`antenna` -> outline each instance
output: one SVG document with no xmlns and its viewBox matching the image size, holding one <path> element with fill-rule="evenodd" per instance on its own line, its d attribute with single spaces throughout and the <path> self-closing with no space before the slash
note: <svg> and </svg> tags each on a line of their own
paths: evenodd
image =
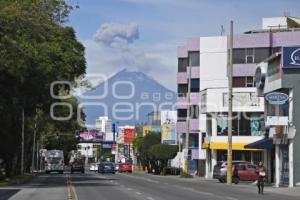
<svg viewBox="0 0 300 200">
<path fill-rule="evenodd" d="M 223 25 L 221 23 L 220 30 L 220 34 L 222 37 L 225 33 L 225 30 Z"/>
<path fill-rule="evenodd" d="M 290 17 L 291 15 L 290 11 L 286 11 L 288 10 L 284 11 L 283 15 L 284 13 L 284 17 Z"/>
</svg>

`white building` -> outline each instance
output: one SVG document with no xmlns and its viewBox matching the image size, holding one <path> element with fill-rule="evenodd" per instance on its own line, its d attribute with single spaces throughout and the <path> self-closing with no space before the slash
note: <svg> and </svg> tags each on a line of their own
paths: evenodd
<svg viewBox="0 0 300 200">
<path fill-rule="evenodd" d="M 104 140 L 107 141 L 112 141 L 114 140 L 113 136 L 112 127 L 112 123 L 111 119 L 110 119 L 106 116 L 102 116 L 104 117 L 100 117 L 97 119 L 96 120 L 95 126 L 97 131 L 99 131 L 105 133 L 105 137 Z"/>
</svg>

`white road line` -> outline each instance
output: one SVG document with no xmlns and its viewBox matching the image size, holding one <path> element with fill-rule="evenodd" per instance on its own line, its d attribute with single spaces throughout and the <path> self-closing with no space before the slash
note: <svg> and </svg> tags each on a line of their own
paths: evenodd
<svg viewBox="0 0 300 200">
<path fill-rule="evenodd" d="M 141 195 L 143 193 L 137 192 L 136 193 L 137 195 Z"/>
<path fill-rule="evenodd" d="M 225 199 L 232 200 L 239 200 L 237 198 L 229 197 L 225 197 Z"/>
<path fill-rule="evenodd" d="M 155 200 L 155 199 L 151 197 L 147 197 L 148 200 Z"/>
<path fill-rule="evenodd" d="M 134 190 L 131 188 L 127 188 L 127 190 L 132 191 L 130 190 Z"/>
</svg>

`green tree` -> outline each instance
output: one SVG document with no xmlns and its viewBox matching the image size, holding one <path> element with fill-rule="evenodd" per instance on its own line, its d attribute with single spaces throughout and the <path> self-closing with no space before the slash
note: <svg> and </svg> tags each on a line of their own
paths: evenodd
<svg viewBox="0 0 300 200">
<path fill-rule="evenodd" d="M 23 108 L 25 112 L 25 149 L 25 162 L 26 166 L 30 166 L 30 155 L 32 144 L 32 137 L 33 129 L 32 122 L 36 115 L 37 108 L 41 110 L 43 118 L 39 122 L 42 129 L 40 138 L 47 137 L 44 135 L 51 134 L 57 130 L 68 132 L 73 132 L 76 128 L 74 118 L 69 122 L 54 122 L 49 116 L 50 105 L 54 102 L 60 102 L 61 100 L 52 98 L 50 92 L 51 84 L 55 81 L 65 81 L 74 82 L 75 79 L 85 73 L 86 68 L 86 64 L 83 45 L 77 40 L 74 29 L 65 25 L 72 8 L 63 0 L 8 0 L 4 1 L 0 1 L 0 94 L 0 121 L 1 125 L 0 134 L 0 158 L 3 159 L 8 175 L 16 173 L 18 170 L 20 159 L 21 126 L 22 122 L 21 115 Z M 54 93 L 58 95 L 63 90 L 68 92 L 70 88 L 64 86 L 54 87 Z M 63 108 L 60 112 L 65 112 Z"/>
<path fill-rule="evenodd" d="M 138 136 L 133 142 L 133 147 L 135 151 L 135 152 L 138 156 L 138 158 L 140 161 L 143 167 L 143 168 L 147 168 L 148 172 L 151 173 L 155 164 L 155 161 L 152 157 L 149 151 L 152 146 L 156 144 L 160 144 L 161 140 L 161 134 L 150 132 L 150 133 L 143 137 L 142 136 Z"/>
<path fill-rule="evenodd" d="M 157 173 L 161 173 L 164 168 L 167 167 L 168 161 L 176 156 L 178 149 L 178 145 L 177 145 L 157 144 L 155 145 L 154 145 L 150 148 L 149 152 L 152 157 L 153 160 L 155 160 L 156 172 Z"/>
</svg>

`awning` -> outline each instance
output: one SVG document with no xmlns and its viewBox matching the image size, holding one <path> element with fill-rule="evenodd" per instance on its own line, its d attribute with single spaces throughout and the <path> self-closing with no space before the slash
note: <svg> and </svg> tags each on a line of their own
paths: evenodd
<svg viewBox="0 0 300 200">
<path fill-rule="evenodd" d="M 232 150 L 237 150 L 254 151 L 261 151 L 261 149 L 251 148 L 246 148 L 245 146 L 249 144 L 247 143 L 239 143 L 233 142 L 232 145 Z M 209 149 L 223 150 L 227 150 L 228 148 L 228 143 L 226 142 L 210 142 L 209 147 L 211 148 Z"/>
<path fill-rule="evenodd" d="M 251 148 L 258 149 L 269 149 L 269 150 L 273 148 L 273 139 L 268 138 L 264 138 L 264 139 L 259 140 L 255 142 L 245 145 L 245 148 L 248 148 L 253 149 Z"/>
<path fill-rule="evenodd" d="M 205 143 L 202 143 L 202 149 L 209 149 L 210 145 L 211 144 L 207 142 L 203 142 Z"/>
</svg>

